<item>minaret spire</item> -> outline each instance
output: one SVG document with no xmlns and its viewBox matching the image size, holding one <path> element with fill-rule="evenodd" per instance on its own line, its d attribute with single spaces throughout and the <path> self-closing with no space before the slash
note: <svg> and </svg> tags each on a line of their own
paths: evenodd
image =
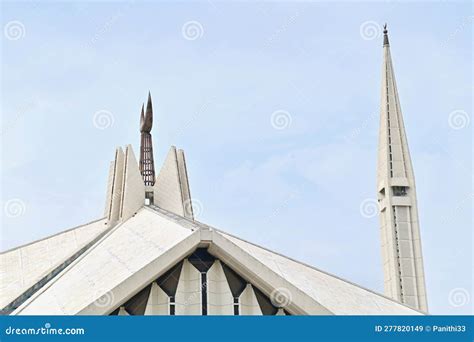
<svg viewBox="0 0 474 342">
<path fill-rule="evenodd" d="M 384 25 L 384 35 L 382 77 L 380 119 L 378 156 L 377 175 L 377 188 L 380 211 L 380 219 L 382 242 L 382 253 L 384 273 L 384 286 L 386 295 L 417 309 L 427 312 L 427 302 L 423 262 L 416 196 L 415 181 L 395 78 L 390 51 L 386 25 Z"/>
<path fill-rule="evenodd" d="M 144 114 L 144 105 L 142 105 L 140 120 L 141 143 L 140 150 L 140 172 L 143 178 L 144 182 L 146 186 L 153 186 L 155 182 L 155 175 L 153 155 L 152 139 L 151 132 L 153 121 L 153 114 L 151 94 L 149 91 L 146 111 Z"/>
<path fill-rule="evenodd" d="M 389 46 L 388 32 L 387 27 L 387 23 L 385 23 L 384 26 L 383 34 L 384 34 L 383 46 Z"/>
</svg>

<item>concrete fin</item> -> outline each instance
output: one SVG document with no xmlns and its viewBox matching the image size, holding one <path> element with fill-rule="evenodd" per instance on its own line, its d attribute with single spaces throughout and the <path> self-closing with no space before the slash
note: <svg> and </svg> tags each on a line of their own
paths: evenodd
<svg viewBox="0 0 474 342">
<path fill-rule="evenodd" d="M 126 220 L 132 216 L 144 205 L 145 197 L 145 186 L 142 177 L 140 173 L 138 164 L 131 145 L 127 145 L 126 148 L 123 172 L 124 172 L 123 177 L 122 198 L 121 205 L 120 217 L 122 220 Z"/>
<path fill-rule="evenodd" d="M 191 198 L 189 183 L 186 164 L 184 151 L 180 148 L 177 152 L 178 171 L 179 175 L 183 204 L 184 212 L 184 216 L 190 219 L 194 220 L 194 216 Z"/>
<path fill-rule="evenodd" d="M 108 217 L 110 209 L 111 203 L 111 196 L 113 180 L 114 168 L 115 162 L 111 160 L 109 168 L 108 179 L 106 195 L 106 200 L 104 213 L 104 217 Z"/>
<path fill-rule="evenodd" d="M 122 196 L 123 183 L 124 165 L 124 159 L 125 159 L 123 151 L 121 147 L 118 147 L 116 150 L 114 164 L 113 173 L 112 175 L 113 179 L 111 183 L 112 184 L 110 194 L 110 202 L 109 211 L 107 217 L 109 222 L 113 225 L 114 222 L 118 221 L 120 216 L 120 212 Z"/>
</svg>

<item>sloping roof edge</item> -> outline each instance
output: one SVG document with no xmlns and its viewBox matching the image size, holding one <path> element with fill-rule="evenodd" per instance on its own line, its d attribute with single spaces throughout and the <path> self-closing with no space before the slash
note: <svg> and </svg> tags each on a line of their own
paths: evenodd
<svg viewBox="0 0 474 342">
<path fill-rule="evenodd" d="M 13 251 L 19 249 L 29 246 L 42 241 L 58 236 L 65 233 L 70 232 L 85 226 L 95 223 L 99 222 L 102 220 L 106 219 L 106 217 L 101 217 L 101 218 L 93 220 L 89 222 L 61 231 L 48 236 L 43 237 L 32 241 L 22 245 L 16 246 L 0 252 L 0 255 L 8 253 Z"/>
<path fill-rule="evenodd" d="M 366 291 L 370 293 L 384 298 L 394 303 L 405 307 L 409 309 L 420 313 L 421 314 L 426 315 L 427 313 L 417 309 L 411 307 L 403 303 L 399 302 L 392 298 L 384 295 L 375 291 L 358 284 L 350 281 L 326 271 L 320 269 L 316 267 L 298 260 L 292 258 L 257 244 L 241 238 L 217 228 L 211 228 L 218 232 L 227 235 L 244 242 L 274 254 L 292 261 L 301 265 L 312 269 L 351 285 Z M 209 227 L 208 225 L 203 224 L 201 225 Z M 195 223 L 202 224 L 197 222 Z"/>
</svg>

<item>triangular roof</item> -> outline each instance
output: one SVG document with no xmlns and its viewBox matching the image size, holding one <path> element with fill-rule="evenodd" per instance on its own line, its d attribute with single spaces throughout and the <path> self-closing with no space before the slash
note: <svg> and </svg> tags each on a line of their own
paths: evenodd
<svg viewBox="0 0 474 342">
<path fill-rule="evenodd" d="M 60 315 L 65 314 L 107 314 L 121 305 L 200 246 L 206 246 L 211 254 L 220 259 L 269 296 L 276 289 L 285 289 L 291 298 L 286 309 L 295 314 L 352 314 L 356 315 L 385 314 L 421 314 L 419 312 L 388 298 L 329 274 L 233 236 L 222 231 L 198 222 L 190 220 L 154 206 L 146 206 L 138 211 L 134 216 L 114 227 L 64 270 L 27 300 L 13 314 L 23 315 L 46 314 Z"/>
</svg>

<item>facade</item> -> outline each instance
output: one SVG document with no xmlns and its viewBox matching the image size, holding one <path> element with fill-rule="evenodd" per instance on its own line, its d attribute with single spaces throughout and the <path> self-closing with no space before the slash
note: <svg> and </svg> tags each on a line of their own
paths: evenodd
<svg viewBox="0 0 474 342">
<path fill-rule="evenodd" d="M 149 94 L 146 112 L 142 106 L 140 128 L 141 136 L 140 157 L 138 163 L 130 145 L 116 149 L 114 159 L 110 165 L 104 216 L 95 221 L 2 253 L 0 257 L 0 306 L 2 314 L 19 315 L 414 315 L 423 314 L 423 308 L 408 301 L 406 289 L 396 292 L 396 287 L 406 279 L 394 277 L 394 263 L 405 258 L 405 254 L 384 253 L 386 280 L 387 297 L 320 270 L 267 249 L 195 220 L 184 152 L 172 146 L 159 172 L 155 173 L 151 134 L 153 119 L 152 101 Z M 413 178 L 407 177 L 406 183 L 400 184 L 383 172 L 388 166 L 384 152 L 393 145 L 383 142 L 379 151 L 379 180 L 383 218 L 388 207 L 396 212 L 408 206 L 400 204 L 386 189 L 404 186 L 410 200 L 408 208 L 412 216 L 416 213 Z M 382 218 L 383 246 L 384 251 L 399 241 L 388 236 L 388 232 L 396 233 L 401 221 L 393 222 Z M 382 111 L 381 140 L 391 138 L 389 117 L 393 115 L 401 122 L 401 112 Z M 391 72 L 383 80 L 389 91 L 396 94 L 393 75 L 386 37 L 384 67 Z M 410 233 L 414 233 L 418 226 L 412 223 Z M 407 154 L 401 156 L 409 163 Z"/>
</svg>

